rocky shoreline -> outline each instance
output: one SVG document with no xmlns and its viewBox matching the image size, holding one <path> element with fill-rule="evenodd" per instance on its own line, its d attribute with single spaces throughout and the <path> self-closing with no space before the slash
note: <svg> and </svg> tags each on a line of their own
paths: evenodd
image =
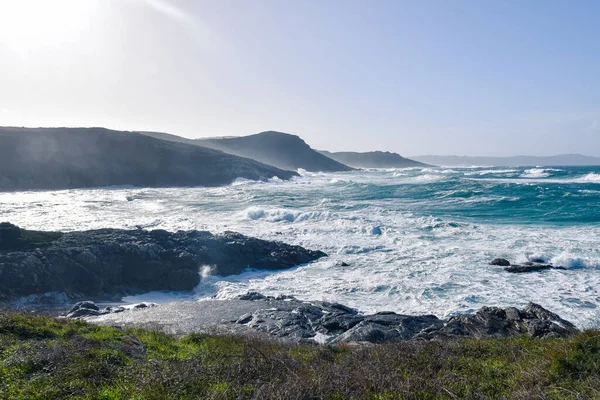
<svg viewBox="0 0 600 400">
<path fill-rule="evenodd" d="M 190 291 L 201 282 L 201 269 L 209 269 L 211 274 L 224 276 L 242 273 L 248 268 L 271 270 L 284 269 L 311 262 L 327 255 L 323 252 L 308 250 L 303 247 L 249 237 L 233 232 L 215 234 L 205 231 L 126 230 L 114 229 L 104 229 L 76 232 L 46 232 L 25 230 L 9 223 L 0 223 L 0 301 L 9 302 L 22 297 L 47 293 L 63 293 L 63 298 L 88 298 L 114 300 L 124 296 L 159 290 Z"/>
<path fill-rule="evenodd" d="M 434 340 L 460 338 L 505 338 L 523 335 L 536 338 L 564 338 L 575 334 L 580 331 L 570 322 L 534 303 L 529 303 L 524 309 L 491 307 L 483 307 L 473 314 L 461 314 L 444 320 L 432 315 L 403 315 L 392 312 L 379 312 L 375 314 L 365 315 L 352 308 L 340 304 L 321 301 L 303 301 L 290 296 L 270 297 L 253 291 L 234 299 L 228 300 L 209 300 L 168 303 L 159 305 L 145 303 L 127 308 L 120 307 L 101 310 L 92 302 L 77 303 L 69 312 L 66 318 L 83 318 L 92 323 L 125 328 L 150 328 L 173 334 L 186 334 L 207 331 L 238 335 L 259 335 L 294 342 L 340 343 L 357 342 L 380 343 L 410 340 Z"/>
<path fill-rule="evenodd" d="M 125 295 L 139 294 L 155 290 L 190 291 L 201 282 L 201 270 L 209 269 L 212 274 L 224 276 L 241 273 L 248 268 L 278 270 L 312 262 L 327 254 L 279 242 L 262 240 L 231 232 L 216 235 L 205 231 L 185 231 L 104 229 L 76 232 L 49 232 L 25 230 L 9 223 L 0 223 L 0 301 L 8 303 L 20 298 L 58 298 L 63 303 L 82 299 L 115 300 Z M 291 296 L 270 297 L 252 291 L 235 299 L 174 302 L 158 305 L 147 303 L 101 309 L 92 301 L 78 302 L 65 316 L 70 319 L 83 318 L 95 324 L 135 328 L 152 328 L 175 334 L 186 334 L 215 329 L 226 334 L 255 334 L 295 342 L 308 341 L 322 343 L 361 342 L 378 343 L 411 340 L 424 340 L 458 338 L 504 338 L 522 335 L 538 338 L 553 338 L 566 337 L 580 332 L 572 323 L 534 303 L 530 303 L 523 309 L 513 308 L 483 307 L 473 314 L 460 314 L 444 320 L 432 315 L 403 315 L 392 312 L 382 312 L 366 315 L 342 304 L 319 301 L 303 301 Z M 495 259 L 490 264 L 504 267 L 507 272 L 523 272 L 562 268 L 538 262 L 515 265 L 504 259 Z"/>
</svg>

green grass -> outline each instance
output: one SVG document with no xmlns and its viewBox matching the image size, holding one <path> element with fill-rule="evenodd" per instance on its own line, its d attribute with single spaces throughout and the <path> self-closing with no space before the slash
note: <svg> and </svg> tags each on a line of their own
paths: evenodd
<svg viewBox="0 0 600 400">
<path fill-rule="evenodd" d="M 533 339 L 525 337 L 506 339 L 439 341 L 428 342 L 416 341 L 378 345 L 342 345 L 338 346 L 292 345 L 257 339 L 195 334 L 179 338 L 150 330 L 122 330 L 96 326 L 79 321 L 58 320 L 31 314 L 0 312 L 0 399 L 226 399 L 232 398 L 253 399 L 451 399 L 460 398 L 483 399 L 581 399 L 600 398 L 600 333 L 595 331 L 584 332 L 571 339 Z M 144 346 L 137 345 L 131 337 L 137 338 Z"/>
</svg>

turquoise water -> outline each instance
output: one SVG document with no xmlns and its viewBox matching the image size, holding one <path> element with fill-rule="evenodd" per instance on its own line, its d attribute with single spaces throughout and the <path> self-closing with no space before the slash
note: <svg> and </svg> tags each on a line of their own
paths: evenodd
<svg viewBox="0 0 600 400">
<path fill-rule="evenodd" d="M 398 199 L 398 203 L 418 213 L 476 222 L 506 224 L 526 224 L 560 226 L 594 224 L 600 223 L 600 167 L 547 167 L 549 168 L 510 169 L 504 168 L 482 169 L 445 169 L 446 179 L 434 180 L 429 185 L 397 185 L 384 188 L 382 192 L 373 187 L 375 193 Z"/>
<path fill-rule="evenodd" d="M 228 187 L 147 189 L 126 187 L 60 191 L 7 193 L 0 194 L 0 220 L 7 220 L 27 228 L 73 230 L 105 227 L 182 229 L 233 230 L 267 239 L 280 240 L 327 252 L 330 257 L 309 265 L 280 272 L 249 271 L 239 276 L 221 277 L 210 275 L 210 266 L 198 266 L 206 278 L 194 293 L 152 293 L 127 299 L 163 301 L 214 296 L 225 298 L 250 290 L 258 290 L 268 294 L 292 294 L 301 298 L 339 301 L 369 312 L 387 310 L 412 314 L 433 313 L 442 316 L 474 310 L 483 305 L 522 306 L 528 301 L 537 302 L 583 326 L 600 325 L 600 167 L 475 167 L 471 168 L 425 168 L 357 171 L 333 174 L 307 173 L 289 182 L 274 180 L 259 182 L 239 180 Z M 515 275 L 488 264 L 490 260 L 501 256 L 517 263 L 538 257 L 568 270 Z M 342 268 L 341 261 L 351 265 Z"/>
</svg>

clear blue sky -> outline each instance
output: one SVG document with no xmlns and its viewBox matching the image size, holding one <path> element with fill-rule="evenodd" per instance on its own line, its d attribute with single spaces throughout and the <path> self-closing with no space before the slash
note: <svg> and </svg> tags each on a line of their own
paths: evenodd
<svg viewBox="0 0 600 400">
<path fill-rule="evenodd" d="M 600 1 L 446 1 L 220 0 L 0 0 L 0 125 L 51 126 L 104 126 L 118 129 L 163 131 L 190 137 L 250 134 L 265 130 L 278 130 L 298 134 L 314 147 L 332 150 L 391 150 L 406 155 L 433 154 L 492 155 L 579 153 L 600 156 Z"/>
</svg>

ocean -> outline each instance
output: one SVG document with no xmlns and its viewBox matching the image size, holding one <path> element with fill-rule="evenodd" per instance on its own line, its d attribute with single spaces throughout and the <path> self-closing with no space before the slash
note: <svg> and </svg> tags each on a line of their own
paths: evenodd
<svg viewBox="0 0 600 400">
<path fill-rule="evenodd" d="M 30 229 L 69 231 L 111 227 L 180 230 L 198 229 L 219 232 L 231 230 L 265 239 L 277 240 L 327 252 L 330 256 L 312 264 L 278 272 L 249 270 L 241 275 L 225 277 L 211 275 L 209 266 L 198 266 L 204 281 L 191 293 L 156 292 L 124 298 L 127 302 L 201 299 L 210 297 L 229 298 L 253 289 L 269 295 L 290 294 L 302 299 L 337 301 L 365 312 L 392 311 L 408 314 L 434 314 L 441 317 L 475 310 L 483 306 L 524 306 L 529 300 L 538 303 L 583 328 L 600 327 L 600 167 L 453 167 L 364 170 L 340 173 L 310 173 L 300 170 L 301 176 L 290 181 L 273 179 L 265 182 L 238 180 L 227 187 L 150 189 L 129 187 L 0 193 L 0 219 Z M 488 263 L 499 256 L 514 262 L 540 259 L 568 269 L 519 274 L 512 274 Z"/>
</svg>

